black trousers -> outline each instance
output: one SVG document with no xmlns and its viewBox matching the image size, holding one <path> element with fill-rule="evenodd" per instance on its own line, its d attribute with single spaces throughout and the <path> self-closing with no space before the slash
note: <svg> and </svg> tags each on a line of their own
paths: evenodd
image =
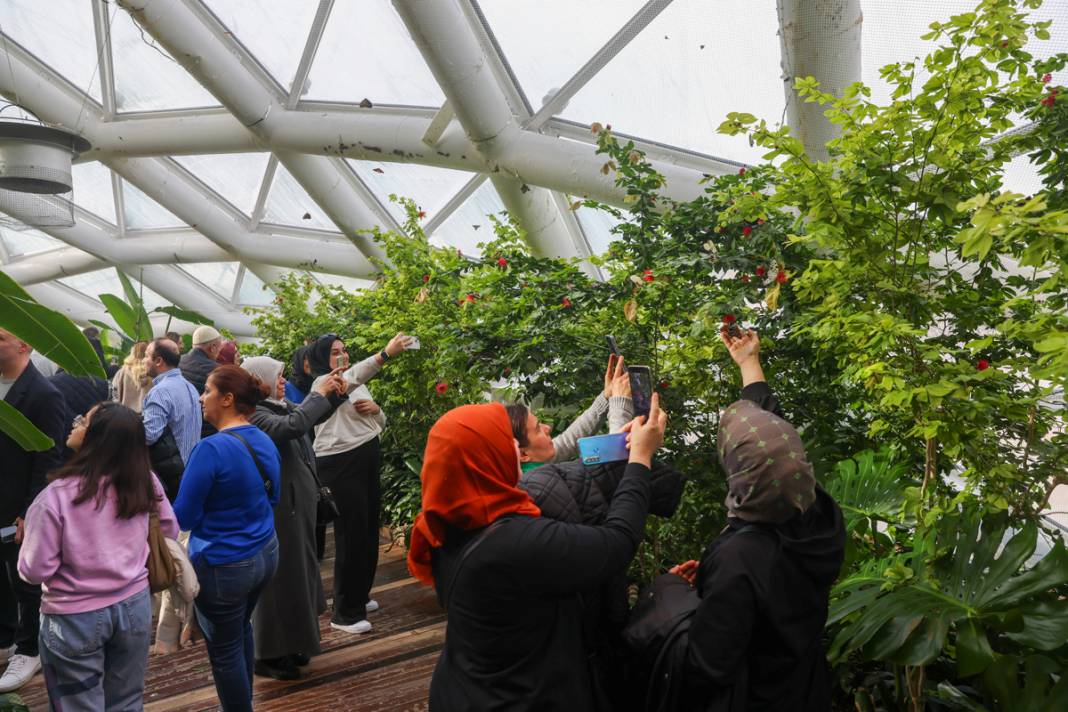
<svg viewBox="0 0 1068 712">
<path fill-rule="evenodd" d="M 334 619 L 339 623 L 350 624 L 366 618 L 365 608 L 373 582 L 379 554 L 380 484 L 379 477 L 381 454 L 379 437 L 349 451 L 317 458 L 318 474 L 323 483 L 332 489 L 340 514 L 334 521 L 335 552 L 333 590 Z"/>
<path fill-rule="evenodd" d="M 0 545 L 0 647 L 5 648 L 16 644 L 15 654 L 38 656 L 38 644 L 40 617 L 41 587 L 29 584 L 21 579 L 17 570 L 18 547 L 13 544 Z"/>
</svg>

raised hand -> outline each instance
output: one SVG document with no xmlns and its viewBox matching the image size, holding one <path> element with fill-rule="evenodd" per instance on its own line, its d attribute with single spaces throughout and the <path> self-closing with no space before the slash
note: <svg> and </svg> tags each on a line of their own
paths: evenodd
<svg viewBox="0 0 1068 712">
<path fill-rule="evenodd" d="M 402 332 L 398 332 L 388 343 L 384 349 L 385 353 L 391 358 L 396 356 L 407 349 L 413 337 L 407 336 Z"/>
<path fill-rule="evenodd" d="M 679 564 L 669 569 L 668 573 L 676 574 L 682 577 L 693 587 L 699 564 L 694 560 L 690 560 Z"/>
<path fill-rule="evenodd" d="M 629 462 L 643 464 L 651 468 L 652 457 L 662 444 L 668 416 L 659 406 L 659 393 L 654 393 L 651 400 L 649 416 L 639 416 L 622 429 L 629 433 L 628 440 L 630 451 Z"/>
<path fill-rule="evenodd" d="M 727 348 L 733 360 L 740 365 L 753 358 L 758 357 L 760 344 L 758 335 L 754 330 L 750 329 L 740 336 L 732 337 L 725 327 L 720 332 L 721 339 Z"/>
</svg>

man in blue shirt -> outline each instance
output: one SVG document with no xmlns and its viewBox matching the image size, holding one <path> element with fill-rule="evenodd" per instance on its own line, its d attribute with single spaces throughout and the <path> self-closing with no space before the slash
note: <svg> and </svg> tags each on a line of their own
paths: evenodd
<svg viewBox="0 0 1068 712">
<path fill-rule="evenodd" d="M 144 359 L 145 371 L 153 380 L 153 386 L 144 399 L 142 411 L 147 443 L 154 452 L 160 449 L 154 446 L 162 440 L 169 429 L 183 464 L 188 462 L 192 450 L 200 439 L 202 423 L 202 413 L 197 391 L 182 375 L 179 369 L 179 355 L 177 345 L 168 339 L 158 337 L 148 345 Z M 166 482 L 167 478 L 161 477 L 171 499 L 177 494 L 177 482 Z M 159 453 L 153 452 L 153 465 L 157 464 Z"/>
</svg>

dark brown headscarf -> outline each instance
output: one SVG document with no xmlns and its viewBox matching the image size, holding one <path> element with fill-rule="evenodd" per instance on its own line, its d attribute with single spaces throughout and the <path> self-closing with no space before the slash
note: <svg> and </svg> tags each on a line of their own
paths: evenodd
<svg viewBox="0 0 1068 712">
<path fill-rule="evenodd" d="M 815 481 L 811 464 L 807 461 L 803 444 L 796 430 L 788 422 L 744 398 L 730 405 L 722 415 L 719 428 L 718 445 L 721 462 L 728 476 L 728 495 L 725 503 L 729 515 L 750 522 L 783 523 L 796 514 L 805 512 L 815 499 Z"/>
</svg>

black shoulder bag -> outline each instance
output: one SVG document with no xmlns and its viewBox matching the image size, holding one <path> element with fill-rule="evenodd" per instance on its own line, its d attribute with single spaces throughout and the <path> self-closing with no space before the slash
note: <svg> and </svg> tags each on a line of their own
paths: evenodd
<svg viewBox="0 0 1068 712">
<path fill-rule="evenodd" d="M 219 432 L 221 432 L 237 439 L 243 443 L 252 458 L 257 469 L 263 480 L 266 493 L 270 495 L 273 489 L 271 481 L 255 454 L 253 449 L 246 439 L 242 436 L 229 430 L 224 430 Z"/>
<path fill-rule="evenodd" d="M 447 588 L 442 590 L 443 595 L 439 595 L 439 604 L 447 611 L 449 603 L 451 599 L 453 588 L 460 572 L 466 560 L 498 525 L 503 520 L 499 518 L 487 526 L 470 541 L 465 544 L 461 552 L 458 560 L 448 580 Z"/>
</svg>

